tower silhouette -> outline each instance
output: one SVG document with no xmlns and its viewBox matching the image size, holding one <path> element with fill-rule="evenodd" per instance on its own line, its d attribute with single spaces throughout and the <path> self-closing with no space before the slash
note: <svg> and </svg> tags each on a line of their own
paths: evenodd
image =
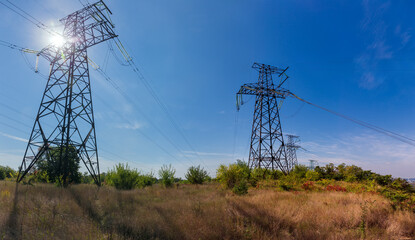
<svg viewBox="0 0 415 240">
<path fill-rule="evenodd" d="M 252 67 L 259 72 L 258 82 L 254 83 L 244 84 L 237 93 L 237 101 L 243 104 L 242 99 L 242 95 L 255 95 L 255 107 L 253 119 L 249 157 L 249 167 L 253 168 L 278 169 L 285 173 L 290 172 L 290 166 L 287 160 L 287 156 L 279 113 L 279 102 L 287 97 L 290 93 L 287 89 L 281 88 L 288 78 L 285 73 L 288 68 L 279 68 L 264 64 L 254 63 Z M 276 81 L 276 83 L 273 82 L 273 74 Z M 239 103 L 237 107 L 239 111 Z"/>
<path fill-rule="evenodd" d="M 100 175 L 94 118 L 88 62 L 87 49 L 95 45 L 115 37 L 112 24 L 106 14 L 112 14 L 103 1 L 99 1 L 73 13 L 59 20 L 64 26 L 62 37 L 64 41 L 62 46 L 49 45 L 38 54 L 50 61 L 51 69 L 41 102 L 17 178 L 19 183 L 40 159 L 50 160 L 54 159 L 54 168 L 62 174 L 61 183 L 66 185 L 69 172 L 68 167 L 70 159 L 75 154 L 83 163 L 93 178 L 96 184 L 100 185 Z"/>
<path fill-rule="evenodd" d="M 300 142 L 299 136 L 294 135 L 290 134 L 286 134 L 286 135 L 288 139 L 286 144 L 287 160 L 287 161 L 289 165 L 289 169 L 291 169 L 295 167 L 298 163 L 297 159 L 297 155 L 296 152 L 298 151 L 296 150 L 301 148 L 301 146 L 297 144 Z"/>
</svg>

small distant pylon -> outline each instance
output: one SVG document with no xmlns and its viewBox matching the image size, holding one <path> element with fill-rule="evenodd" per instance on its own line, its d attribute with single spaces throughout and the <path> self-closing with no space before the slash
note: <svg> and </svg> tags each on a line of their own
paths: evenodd
<svg viewBox="0 0 415 240">
<path fill-rule="evenodd" d="M 296 153 L 297 149 L 300 149 L 301 147 L 302 146 L 298 145 L 300 141 L 299 136 L 294 135 L 290 134 L 286 134 L 287 138 L 286 148 L 287 158 L 288 166 L 289 164 L 289 169 L 293 169 L 297 164 L 298 166 L 298 162 Z"/>
<path fill-rule="evenodd" d="M 317 160 L 309 160 L 310 164 L 309 168 L 310 170 L 314 170 L 315 169 L 315 165 L 317 162 Z"/>
</svg>

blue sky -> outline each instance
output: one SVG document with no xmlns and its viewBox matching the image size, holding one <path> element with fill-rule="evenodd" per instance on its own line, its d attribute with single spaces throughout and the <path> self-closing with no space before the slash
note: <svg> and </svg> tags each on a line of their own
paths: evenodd
<svg viewBox="0 0 415 240">
<path fill-rule="evenodd" d="M 146 172 L 158 170 L 162 164 L 172 164 L 177 170 L 177 175 L 182 177 L 189 166 L 201 164 L 213 176 L 218 165 L 234 162 L 237 158 L 247 160 L 254 102 L 247 96 L 245 104 L 238 113 L 235 107 L 235 94 L 241 84 L 257 81 L 257 72 L 251 68 L 253 61 L 281 67 L 290 67 L 287 73 L 290 77 L 286 87 L 302 98 L 344 114 L 410 137 L 415 135 L 413 122 L 415 111 L 413 107 L 415 94 L 414 19 L 415 1 L 275 1 L 215 0 L 209 1 L 189 0 L 121 1 L 107 0 L 107 4 L 112 11 L 115 30 L 147 79 L 168 108 L 190 145 L 174 127 L 131 69 L 121 65 L 109 51 L 106 43 L 90 48 L 89 55 L 135 102 L 128 102 L 99 74 L 91 68 L 91 77 L 101 170 L 106 171 L 118 162 L 125 162 Z M 414 147 L 369 130 L 292 99 L 286 99 L 281 111 L 283 132 L 299 135 L 306 151 L 298 151 L 299 163 L 307 163 L 309 159 L 317 159 L 322 165 L 329 162 L 355 164 L 374 171 L 399 177 L 413 177 L 415 168 Z M 40 75 L 33 72 L 18 51 L 1 46 L 0 111 L 0 165 L 8 165 L 15 168 L 20 165 L 46 81 Z M 50 35 L 0 4 L 0 39 L 33 49 L 40 49 L 50 43 Z M 49 0 L 12 1 L 46 24 L 59 30 L 58 19 L 82 7 L 78 1 Z M 48 74 L 48 64 L 41 60 L 40 73 Z M 36 56 L 26 54 L 29 64 L 34 65 Z M 152 141 L 143 137 L 142 133 L 150 137 Z M 157 129 L 170 139 L 163 137 Z"/>
</svg>

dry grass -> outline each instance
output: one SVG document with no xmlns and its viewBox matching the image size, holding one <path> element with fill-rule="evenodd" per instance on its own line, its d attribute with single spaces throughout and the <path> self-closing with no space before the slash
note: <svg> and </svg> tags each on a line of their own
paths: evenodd
<svg viewBox="0 0 415 240">
<path fill-rule="evenodd" d="M 79 185 L 64 189 L 57 188 L 52 185 L 40 184 L 33 186 L 18 185 L 17 195 L 15 183 L 0 181 L 0 239 L 359 239 L 364 231 L 367 239 L 415 239 L 415 213 L 400 211 L 393 211 L 388 201 L 379 195 L 336 192 L 279 192 L 271 189 L 265 190 L 250 189 L 248 195 L 239 197 L 220 189 L 215 185 L 191 186 L 181 186 L 177 189 L 164 189 L 157 186 L 139 190 L 120 191 L 107 187 L 97 188 L 92 185 Z M 361 228 L 363 210 L 364 206 L 367 210 L 364 216 L 365 228 Z"/>
</svg>

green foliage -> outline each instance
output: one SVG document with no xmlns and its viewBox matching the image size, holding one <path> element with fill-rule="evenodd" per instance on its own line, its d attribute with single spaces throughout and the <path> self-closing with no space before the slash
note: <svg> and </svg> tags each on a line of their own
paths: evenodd
<svg viewBox="0 0 415 240">
<path fill-rule="evenodd" d="M 285 191 L 289 191 L 293 189 L 294 187 L 292 183 L 285 181 L 281 180 L 279 183 L 279 186 L 281 190 Z"/>
<path fill-rule="evenodd" d="M 257 188 L 270 187 L 277 187 L 284 191 L 299 191 L 303 190 L 308 191 L 330 191 L 353 192 L 360 193 L 364 192 L 379 193 L 392 201 L 392 205 L 396 208 L 409 209 L 415 212 L 415 189 L 406 180 L 398 178 L 394 180 L 391 175 L 380 175 L 363 169 L 354 165 L 349 166 L 342 164 L 336 166 L 332 163 L 322 167 L 318 166 L 313 170 L 310 170 L 306 167 L 301 165 L 295 166 L 293 170 L 286 176 L 279 171 L 271 171 L 259 168 L 250 170 L 245 162 L 239 161 L 228 166 L 222 165 L 217 169 L 217 181 L 227 188 L 235 192 L 242 192 L 247 183 Z"/>
<path fill-rule="evenodd" d="M 248 188 L 247 181 L 243 179 L 243 180 L 240 181 L 233 187 L 232 192 L 236 194 L 237 195 L 244 195 L 248 193 Z"/>
<path fill-rule="evenodd" d="M 321 177 L 319 173 L 320 172 L 317 172 L 313 170 L 310 170 L 306 172 L 305 177 L 308 181 L 316 181 L 320 179 Z"/>
<path fill-rule="evenodd" d="M 399 178 L 396 179 L 395 178 L 391 184 L 390 183 L 391 188 L 396 189 L 394 190 L 399 190 L 408 192 L 412 192 L 412 186 L 406 180 Z"/>
<path fill-rule="evenodd" d="M 237 184 L 243 180 L 246 181 L 249 179 L 250 173 L 251 172 L 248 166 L 245 162 L 239 160 L 234 164 L 230 164 L 229 166 L 221 165 L 220 166 L 217 171 L 217 178 L 220 183 L 225 187 L 229 189 L 233 189 L 235 186 Z"/>
<path fill-rule="evenodd" d="M 194 184 L 203 184 L 204 181 L 206 181 L 208 176 L 207 171 L 200 167 L 200 165 L 196 167 L 192 166 L 189 168 L 185 176 L 189 183 Z"/>
<path fill-rule="evenodd" d="M 391 184 L 393 180 L 391 175 L 382 175 L 376 174 L 375 179 L 378 184 L 382 186 L 385 186 Z"/>
<path fill-rule="evenodd" d="M 176 170 L 170 165 L 163 165 L 159 171 L 158 173 L 159 175 L 161 184 L 166 187 L 172 187 L 174 183 L 175 179 L 174 177 Z"/>
<path fill-rule="evenodd" d="M 156 179 L 154 177 L 152 173 L 148 174 L 142 174 L 136 169 L 130 169 L 127 163 L 126 165 L 121 163 L 114 167 L 114 169 L 109 171 L 106 175 L 105 180 L 108 185 L 116 187 L 117 189 L 128 190 L 138 187 L 139 188 L 143 188 L 146 186 L 150 186 L 155 183 Z"/>
<path fill-rule="evenodd" d="M 4 166 L 0 166 L 0 180 L 3 180 L 7 178 L 11 178 L 16 175 L 16 172 L 11 168 L 7 166 L 6 167 Z"/>
<path fill-rule="evenodd" d="M 151 186 L 156 183 L 157 179 L 154 176 L 153 172 L 149 172 L 151 173 L 144 174 L 140 174 L 140 175 L 137 182 L 137 187 L 142 188 L 149 186 Z"/>
<path fill-rule="evenodd" d="M 296 165 L 292 171 L 291 170 L 290 175 L 294 176 L 299 179 L 305 178 L 306 176 L 306 172 L 307 174 L 308 168 L 304 165 Z"/>
<path fill-rule="evenodd" d="M 46 172 L 47 177 L 36 179 L 40 181 L 46 179 L 50 182 L 62 182 L 59 185 L 65 186 L 71 183 L 80 183 L 81 181 L 82 175 L 79 171 L 80 165 L 79 167 L 80 160 L 76 148 L 73 146 L 69 146 L 68 149 L 61 147 L 53 147 L 49 148 L 48 152 L 43 155 L 36 164 L 37 172 Z M 61 155 L 67 157 L 62 159 L 62 162 L 59 161 Z M 43 175 L 44 173 L 40 174 Z"/>
<path fill-rule="evenodd" d="M 33 175 L 33 181 L 38 182 L 49 183 L 51 182 L 48 174 L 46 171 L 35 171 L 35 173 Z"/>
</svg>

